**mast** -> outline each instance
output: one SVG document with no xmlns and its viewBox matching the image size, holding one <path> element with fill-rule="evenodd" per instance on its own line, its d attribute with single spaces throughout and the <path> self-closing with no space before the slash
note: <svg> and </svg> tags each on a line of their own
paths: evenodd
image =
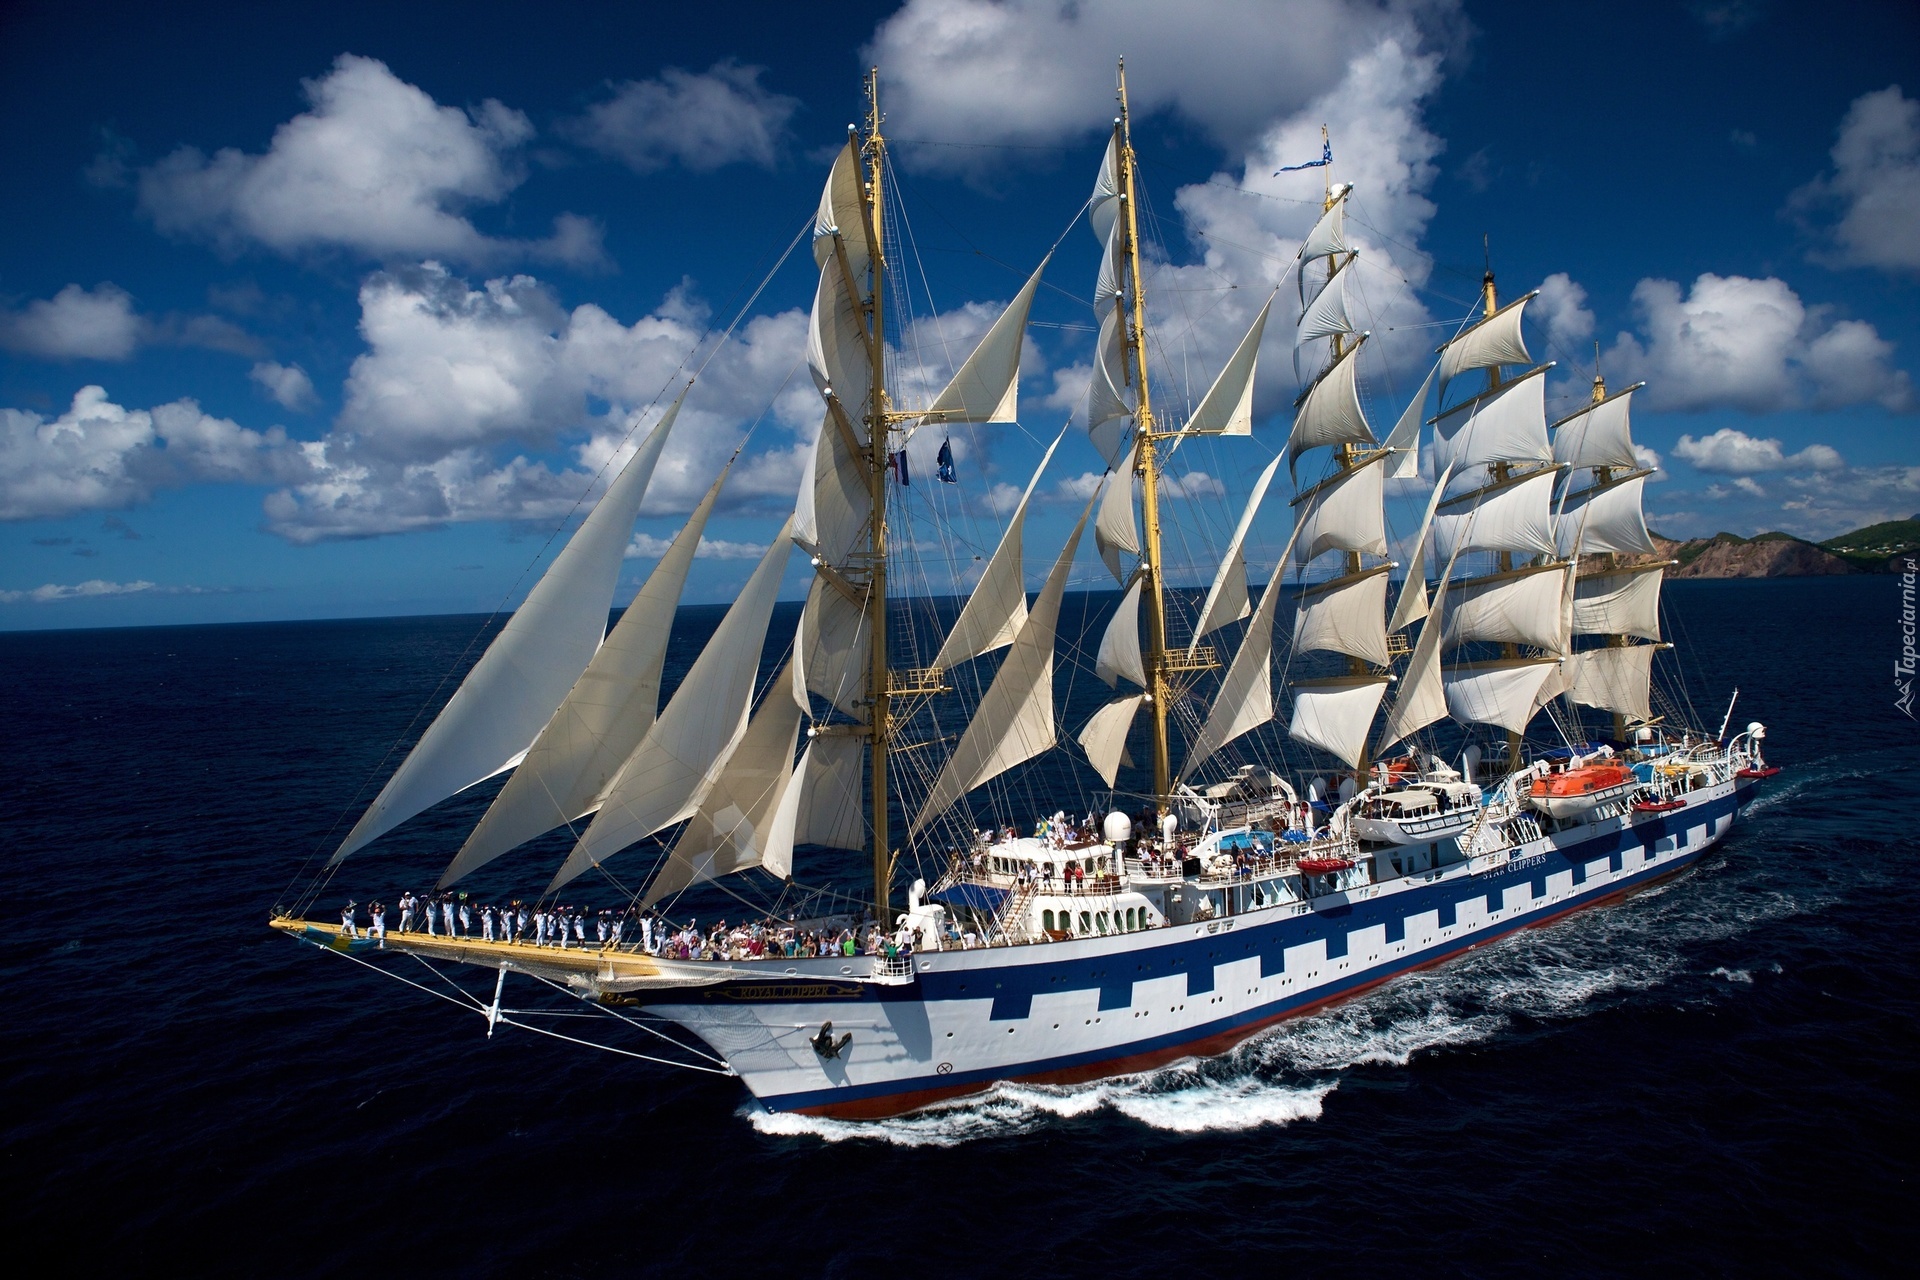
<svg viewBox="0 0 1920 1280">
<path fill-rule="evenodd" d="M 1143 654 L 1151 719 L 1155 798 L 1164 803 L 1172 789 L 1172 774 L 1167 719 L 1171 699 L 1162 566 L 1155 422 L 1151 407 L 1146 355 L 1146 314 L 1139 246 L 1136 206 L 1135 156 L 1130 142 L 1130 123 L 1123 58 L 1118 69 L 1119 116 L 1115 125 L 1116 156 L 1119 169 L 1119 197 L 1124 206 L 1125 249 L 1132 291 L 1132 312 L 1126 331 L 1127 356 L 1138 376 L 1136 472 L 1142 479 L 1143 550 L 1142 573 L 1148 589 L 1142 593 L 1147 617 L 1147 652 Z"/>
<path fill-rule="evenodd" d="M 1595 342 L 1595 375 L 1592 381 L 1590 406 L 1597 406 L 1606 400 L 1606 388 L 1604 378 L 1599 367 L 1599 343 Z M 1612 713 L 1613 742 L 1626 743 L 1626 715 L 1616 708 Z M 1625 648 L 1631 642 L 1625 634 L 1613 633 L 1605 637 L 1605 645 L 1610 648 Z M 1612 477 L 1612 468 L 1597 467 L 1594 474 L 1595 487 L 1607 484 Z M 1612 569 L 1619 565 L 1619 555 L 1610 552 L 1607 557 L 1607 568 Z M 1574 555 L 1577 561 L 1579 549 L 1576 544 Z"/>
<path fill-rule="evenodd" d="M 871 250 L 871 295 L 865 306 L 869 329 L 870 396 L 865 417 L 869 431 L 867 464 L 870 496 L 868 622 L 871 640 L 867 690 L 870 715 L 870 774 L 874 915 L 882 929 L 891 929 L 890 885 L 892 868 L 889 825 L 888 750 L 890 735 L 889 657 L 888 652 L 886 481 L 890 466 L 888 400 L 885 387 L 884 290 L 884 248 L 881 235 L 885 143 L 880 128 L 877 68 L 870 68 L 866 86 L 868 105 L 864 147 L 868 178 L 861 196 Z"/>
<path fill-rule="evenodd" d="M 1336 451 L 1336 463 L 1342 473 L 1351 471 L 1359 459 L 1359 452 L 1352 441 L 1338 444 Z M 1365 786 L 1371 761 L 1363 737 L 1359 758 L 1355 764 L 1353 774 L 1356 788 Z M 1331 164 L 1323 166 L 1323 215 L 1333 209 L 1336 199 L 1331 174 Z M 1359 656 L 1348 655 L 1348 675 L 1360 679 L 1370 674 L 1367 662 Z M 1360 574 L 1363 567 L 1362 554 L 1356 551 L 1348 551 L 1345 556 L 1345 574 L 1352 576 Z M 1333 334 L 1330 339 L 1333 362 L 1337 363 L 1345 353 L 1344 334 Z M 1326 262 L 1327 282 L 1330 287 L 1339 269 L 1334 255 L 1329 255 Z M 1331 156 L 1330 141 L 1327 127 L 1322 124 L 1323 154 Z M 1350 265 L 1356 255 L 1350 253 L 1346 265 Z"/>
<path fill-rule="evenodd" d="M 1490 248 L 1488 251 L 1482 286 L 1483 321 L 1491 319 L 1498 310 L 1495 276 L 1490 264 Z M 1522 743 L 1522 732 L 1510 728 L 1507 735 L 1507 768 L 1510 773 L 1518 767 Z M 1511 464 L 1497 461 L 1490 467 L 1493 483 L 1500 483 L 1508 479 L 1511 473 Z M 1494 364 L 1488 368 L 1488 391 L 1497 390 L 1501 384 L 1500 365 Z M 1513 570 L 1513 560 L 1511 552 L 1498 552 L 1497 569 L 1503 573 Z M 1502 657 L 1509 659 L 1519 657 L 1519 647 L 1511 642 L 1502 644 Z M 1483 250 L 1488 245 L 1483 236 Z"/>
</svg>

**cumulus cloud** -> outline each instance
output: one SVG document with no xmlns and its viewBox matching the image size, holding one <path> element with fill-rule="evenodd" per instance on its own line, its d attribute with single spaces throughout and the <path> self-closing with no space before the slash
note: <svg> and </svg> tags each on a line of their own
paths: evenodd
<svg viewBox="0 0 1920 1280">
<path fill-rule="evenodd" d="M 156 489 L 200 482 L 276 482 L 304 475 L 305 469 L 279 427 L 260 433 L 203 412 L 195 401 L 183 399 L 148 410 L 132 410 L 111 402 L 103 388 L 92 385 L 79 389 L 67 411 L 53 420 L 17 409 L 0 409 L 0 519 L 13 520 L 65 516 L 81 511 L 124 508 L 147 500 Z"/>
<path fill-rule="evenodd" d="M 1920 102 L 1906 97 L 1898 85 L 1865 94 L 1853 102 L 1842 119 L 1831 155 L 1834 168 L 1794 194 L 1789 207 L 1807 217 L 1837 213 L 1837 220 L 1824 232 L 1832 242 L 1812 255 L 1819 261 L 1907 272 L 1920 271 Z"/>
<path fill-rule="evenodd" d="M 621 161 L 641 174 L 676 163 L 695 171 L 710 171 L 739 161 L 771 168 L 787 135 L 789 122 L 799 105 L 798 99 L 769 91 L 759 82 L 765 68 L 741 65 L 729 58 L 698 74 L 670 67 L 657 77 L 614 85 L 611 98 L 592 106 L 563 130 L 583 145 Z"/>
<path fill-rule="evenodd" d="M 1643 402 L 1655 410 L 1692 411 L 1731 407 L 1758 414 L 1802 407 L 1828 408 L 1875 403 L 1895 412 L 1911 409 L 1915 403 L 1909 374 L 1892 366 L 1893 346 L 1863 321 L 1830 322 L 1824 308 L 1808 308 L 1784 281 L 1709 274 L 1699 276 L 1685 295 L 1673 280 L 1644 279 L 1632 294 L 1641 325 L 1639 334 L 1622 332 L 1608 352 L 1608 367 L 1649 383 Z"/>
<path fill-rule="evenodd" d="M 1432 26 L 1457 11 L 1447 0 L 1387 4 L 1358 0 L 1299 0 L 1280 13 L 1263 0 L 1227 0 L 1201 7 L 1123 0 L 1090 6 L 1066 0 L 911 0 L 878 28 L 865 56 L 886 70 L 885 103 L 893 132 L 907 139 L 1038 144 L 1061 142 L 1107 127 L 1112 117 L 1116 57 L 1130 53 L 1129 97 L 1137 114 L 1172 110 L 1229 146 L 1247 146 L 1274 120 L 1333 89 L 1351 59 L 1391 33 L 1408 40 L 1421 22 Z M 995 161 L 967 148 L 907 148 L 909 163 L 972 170 Z"/>
<path fill-rule="evenodd" d="M 1723 428 L 1699 439 L 1683 434 L 1671 451 L 1699 470 L 1723 474 L 1740 475 L 1789 469 L 1810 470 L 1832 470 L 1844 466 L 1844 460 L 1832 447 L 1822 444 L 1812 444 L 1794 454 L 1787 454 L 1779 439 L 1753 437 L 1733 428 Z"/>
<path fill-rule="evenodd" d="M 0 590 L 0 603 L 30 603 L 37 604 L 77 599 L 153 594 L 172 595 L 227 594 L 232 588 L 212 588 L 188 585 L 162 585 L 144 580 L 121 582 L 93 579 L 74 584 L 45 584 L 35 588 L 19 590 Z"/>
<path fill-rule="evenodd" d="M 757 560 L 767 552 L 769 544 L 706 538 L 702 536 L 695 552 L 695 559 L 736 560 Z M 665 554 L 671 544 L 671 539 L 636 532 L 625 553 L 625 559 L 656 559 Z"/>
<path fill-rule="evenodd" d="M 312 407 L 317 399 L 310 377 L 298 364 L 284 365 L 271 361 L 263 361 L 255 364 L 250 371 L 250 377 L 270 398 L 286 408 L 301 411 Z"/>
<path fill-rule="evenodd" d="M 1549 275 L 1538 287 L 1539 295 L 1531 305 L 1528 317 L 1538 322 L 1546 331 L 1550 348 L 1563 359 L 1576 352 L 1592 339 L 1596 322 L 1595 315 L 1589 307 L 1587 291 L 1564 271 Z"/>
<path fill-rule="evenodd" d="M 59 359 L 79 358 L 123 361 L 132 355 L 142 336 L 143 324 L 128 293 L 110 283 L 102 283 L 90 292 L 77 284 L 68 284 L 50 299 L 35 299 L 22 310 L 0 314 L 0 345 L 34 356 Z"/>
<path fill-rule="evenodd" d="M 0 311 L 0 347 L 45 359 L 127 360 L 140 346 L 162 345 L 198 347 L 251 357 L 261 351 L 260 341 L 227 320 L 214 316 L 171 313 L 157 318 L 139 313 L 130 294 L 110 282 L 103 282 L 91 290 L 70 283 L 49 299 L 34 299 L 18 310 Z"/>
<path fill-rule="evenodd" d="M 595 304 L 566 308 L 551 289 L 529 275 L 501 277 L 476 285 L 430 262 L 418 268 L 374 274 L 363 285 L 361 330 L 369 348 L 349 370 L 341 415 L 326 438 L 300 446 L 308 477 L 266 500 L 270 528 L 296 541 L 377 535 L 474 519 L 560 520 L 601 487 L 662 414 L 678 377 L 706 363 L 660 460 L 643 509 L 648 514 L 684 513 L 702 495 L 750 423 L 768 414 L 780 429 L 732 469 L 724 501 L 730 507 L 791 496 L 800 456 L 820 424 L 819 398 L 802 371 L 806 320 L 799 311 L 756 317 L 716 351 L 704 309 L 685 288 L 675 290 L 650 314 L 626 326 Z M 502 449 L 547 449 L 565 445 L 573 463 L 558 469 L 520 453 L 498 462 Z"/>
<path fill-rule="evenodd" d="M 311 109 L 282 124 L 262 155 L 225 147 L 210 157 L 195 147 L 183 147 L 138 174 L 140 208 L 166 233 L 209 239 L 229 251 L 255 244 L 283 254 L 338 248 L 375 257 L 434 255 L 472 263 L 527 256 L 593 266 L 602 260 L 598 231 L 583 219 L 565 215 L 546 242 L 509 241 L 485 236 L 461 210 L 502 200 L 524 179 L 517 153 L 535 134 L 528 117 L 490 98 L 473 112 L 441 105 L 372 58 L 342 54 L 326 76 L 302 83 Z"/>
<path fill-rule="evenodd" d="M 1381 376 L 1426 358 L 1431 336 L 1418 329 L 1430 316 L 1414 290 L 1427 279 L 1431 261 L 1416 249 L 1435 210 L 1428 196 L 1442 144 L 1423 124 L 1424 101 L 1440 84 L 1440 56 L 1403 41 L 1416 38 L 1410 29 L 1390 32 L 1351 57 L 1331 90 L 1267 126 L 1235 171 L 1179 189 L 1174 199 L 1199 260 L 1177 265 L 1156 254 L 1149 260 L 1148 296 L 1163 299 L 1154 362 L 1156 411 L 1176 421 L 1200 398 L 1271 292 L 1279 287 L 1267 329 L 1254 408 L 1257 421 L 1287 408 L 1299 383 L 1311 378 L 1327 356 L 1324 342 L 1300 350 L 1296 381 L 1292 338 L 1301 303 L 1291 260 L 1320 214 L 1321 175 L 1274 172 L 1318 152 L 1322 122 L 1332 128 L 1338 177 L 1354 184 L 1347 235 L 1361 253 L 1350 277 L 1350 310 L 1373 335 L 1360 356 L 1364 399 L 1375 422 L 1388 421 L 1404 406 L 1383 397 L 1394 386 Z M 1049 406 L 1068 410 L 1083 404 L 1090 366 L 1084 361 L 1055 371 Z"/>
</svg>

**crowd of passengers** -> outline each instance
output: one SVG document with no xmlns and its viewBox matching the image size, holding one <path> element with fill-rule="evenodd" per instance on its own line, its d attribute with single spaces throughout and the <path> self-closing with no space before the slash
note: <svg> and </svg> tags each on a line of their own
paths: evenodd
<svg viewBox="0 0 1920 1280">
<path fill-rule="evenodd" d="M 708 960 L 882 956 L 891 959 L 913 954 L 912 937 L 888 937 L 867 917 L 858 925 L 838 928 L 804 928 L 776 921 L 730 924 L 723 919 L 703 929 L 694 920 L 678 928 L 651 911 L 532 905 L 516 900 L 504 907 L 469 902 L 463 894 L 417 895 L 409 891 L 399 895 L 397 933 L 561 948 L 638 951 L 671 959 Z M 341 912 L 342 935 L 350 939 L 366 938 L 385 945 L 388 908 L 378 901 L 365 905 L 366 925 L 362 927 L 360 903 L 348 902 Z M 949 925 L 945 944 L 969 950 L 985 944 L 974 928 Z"/>
</svg>

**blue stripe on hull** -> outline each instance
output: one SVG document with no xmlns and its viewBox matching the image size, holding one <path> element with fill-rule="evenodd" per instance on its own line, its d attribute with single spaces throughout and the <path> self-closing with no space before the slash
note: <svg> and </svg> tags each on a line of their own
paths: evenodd
<svg viewBox="0 0 1920 1280">
<path fill-rule="evenodd" d="M 1469 882 L 1457 880 L 1129 954 L 920 975 L 918 988 L 867 987 L 874 1000 L 938 1001 L 983 999 L 982 985 L 992 984 L 992 1022 L 1029 1018 L 1034 994 L 1098 987 L 1100 1010 L 1127 1008 L 1132 1002 L 1132 983 L 1185 970 L 1188 996 L 1214 991 L 1214 965 L 1258 954 L 1262 978 L 1284 974 L 1286 949 L 1325 938 L 1329 962 L 1346 956 L 1348 933 L 1385 924 L 1389 942 L 1404 941 L 1406 918 L 1437 910 L 1441 928 L 1457 927 L 1459 906 L 1479 900 L 1484 907 L 1499 908 L 1506 890 L 1525 885 L 1535 902 L 1546 896 L 1548 877 L 1571 871 L 1577 885 L 1585 882 L 1584 865 L 1606 856 L 1610 876 L 1593 888 L 1483 928 L 1234 1014 L 1167 1034 L 1085 1052 L 966 1072 L 921 1076 L 764 1097 L 761 1102 L 775 1110 L 801 1110 L 929 1090 L 964 1092 L 968 1086 L 1049 1074 L 1181 1048 L 1282 1020 L 1531 926 L 1590 907 L 1690 867 L 1713 841 L 1718 819 L 1736 814 L 1751 787 L 1711 801 L 1539 856 L 1515 860 L 1529 865 L 1484 874 Z M 1613 878 L 1624 865 L 1623 852 L 1638 846 L 1650 857 L 1666 837 L 1685 842 L 1687 832 L 1704 825 L 1708 835 L 1698 848 L 1624 878 Z"/>
</svg>

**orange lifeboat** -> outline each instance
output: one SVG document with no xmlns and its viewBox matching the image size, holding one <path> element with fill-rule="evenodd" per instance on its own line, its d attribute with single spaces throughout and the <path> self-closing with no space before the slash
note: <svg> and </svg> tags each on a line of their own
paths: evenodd
<svg viewBox="0 0 1920 1280">
<path fill-rule="evenodd" d="M 1629 795 L 1638 785 L 1630 769 L 1623 765 L 1611 763 L 1598 763 L 1569 769 L 1534 779 L 1528 796 L 1534 807 L 1560 819 L 1571 819 L 1585 816 L 1603 803 Z"/>
</svg>

